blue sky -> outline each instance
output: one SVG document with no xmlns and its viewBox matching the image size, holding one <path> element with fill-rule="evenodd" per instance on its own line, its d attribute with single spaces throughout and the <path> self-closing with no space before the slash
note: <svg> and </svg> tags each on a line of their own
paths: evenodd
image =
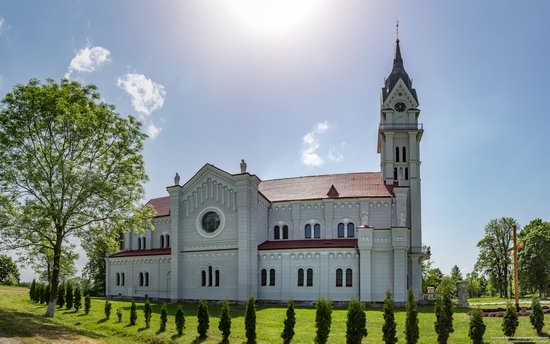
<svg viewBox="0 0 550 344">
<path fill-rule="evenodd" d="M 129 1 L 4 1 L 0 3 L 0 96 L 19 83 L 26 83 L 31 78 L 60 80 L 64 76 L 97 85 L 105 101 L 116 105 L 120 114 L 134 114 L 144 121 L 144 130 L 156 137 L 147 141 L 144 154 L 150 181 L 146 186 L 147 198 L 163 196 L 176 171 L 186 180 L 207 161 L 230 172 L 238 172 L 241 157 L 247 161 L 249 171 L 263 179 L 316 174 L 380 170 L 376 142 L 381 86 L 391 69 L 395 40 L 395 21 L 399 18 L 401 46 L 405 65 L 418 93 L 425 131 L 421 149 L 423 241 L 432 247 L 433 261 L 447 274 L 455 263 L 464 271 L 471 271 L 477 255 L 476 243 L 482 236 L 483 227 L 492 217 L 513 216 L 524 226 L 533 218 L 550 219 L 550 166 L 548 135 L 550 124 L 549 1 L 409 1 L 319 0 L 287 1 L 259 0 Z"/>
</svg>

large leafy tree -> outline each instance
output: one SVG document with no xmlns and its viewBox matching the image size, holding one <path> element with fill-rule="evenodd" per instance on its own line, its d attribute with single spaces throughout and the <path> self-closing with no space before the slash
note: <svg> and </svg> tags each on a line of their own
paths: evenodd
<svg viewBox="0 0 550 344">
<path fill-rule="evenodd" d="M 422 265 L 422 284 L 423 292 L 426 293 L 428 287 L 432 287 L 437 288 L 441 282 L 444 275 L 439 268 L 434 268 L 431 260 L 425 260 Z"/>
<path fill-rule="evenodd" d="M 534 291 L 537 290 L 543 299 L 546 291 L 550 289 L 550 222 L 544 222 L 540 219 L 535 219 L 525 226 L 520 234 L 520 242 L 524 242 L 524 248 L 518 251 L 520 281 L 523 288 Z"/>
<path fill-rule="evenodd" d="M 143 198 L 143 184 L 147 179 L 141 153 L 146 135 L 140 131 L 141 125 L 134 117 L 121 117 L 113 106 L 100 101 L 100 95 L 92 84 L 84 86 L 75 81 L 64 79 L 60 83 L 50 80 L 43 84 L 34 79 L 25 85 L 18 85 L 4 97 L 0 111 L 0 223 L 0 235 L 3 245 L 10 249 L 34 249 L 42 247 L 53 251 L 50 298 L 45 315 L 53 318 L 58 292 L 61 256 L 64 250 L 64 244 L 70 237 L 75 236 L 85 239 L 86 234 L 105 224 L 126 224 L 125 230 L 139 229 L 138 225 L 150 227 L 150 221 L 144 221 L 138 202 Z"/>
<path fill-rule="evenodd" d="M 17 265 L 12 259 L 12 258 L 6 255 L 0 255 L 0 285 L 11 285 L 19 283 L 19 277 L 20 277 Z"/>
<path fill-rule="evenodd" d="M 515 219 L 503 217 L 498 219 L 492 219 L 484 228 L 484 237 L 478 242 L 479 254 L 475 269 L 489 276 L 489 278 L 496 282 L 496 286 L 499 292 L 500 297 L 507 297 L 508 293 L 508 288 L 511 266 L 511 259 L 507 249 L 512 246 L 512 240 L 513 226 L 518 224 Z"/>
</svg>

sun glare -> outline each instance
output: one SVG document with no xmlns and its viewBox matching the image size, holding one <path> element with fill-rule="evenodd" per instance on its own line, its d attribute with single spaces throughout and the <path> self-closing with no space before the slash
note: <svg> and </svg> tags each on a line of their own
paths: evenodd
<svg viewBox="0 0 550 344">
<path fill-rule="evenodd" d="M 224 0 L 229 15 L 235 17 L 235 19 L 251 29 L 259 31 L 265 31 L 271 33 L 282 33 L 291 31 L 306 23 L 318 7 L 323 0 Z"/>
</svg>

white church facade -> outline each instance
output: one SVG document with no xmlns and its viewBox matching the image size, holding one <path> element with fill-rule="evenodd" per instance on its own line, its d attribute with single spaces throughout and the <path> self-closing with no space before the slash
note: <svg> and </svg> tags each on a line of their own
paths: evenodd
<svg viewBox="0 0 550 344">
<path fill-rule="evenodd" d="M 168 299 L 173 302 L 203 299 L 243 302 L 251 295 L 265 302 L 312 301 L 322 297 L 337 301 L 348 301 L 353 298 L 366 302 L 382 302 L 387 289 L 392 290 L 395 302 L 405 302 L 408 287 L 419 297 L 422 291 L 421 261 L 426 258 L 422 251 L 420 155 L 420 143 L 423 132 L 419 119 L 418 99 L 410 78 L 404 69 L 398 39 L 393 67 L 381 93 L 381 108 L 377 150 L 380 155 L 381 171 L 338 174 L 266 180 L 248 172 L 242 160 L 240 173 L 232 174 L 207 163 L 182 186 L 177 175 L 172 186 L 167 187 L 167 196 L 150 200 L 149 204 L 155 208 L 154 229 L 143 234 L 126 233 L 120 249 L 107 257 L 106 295 L 116 297 Z"/>
</svg>

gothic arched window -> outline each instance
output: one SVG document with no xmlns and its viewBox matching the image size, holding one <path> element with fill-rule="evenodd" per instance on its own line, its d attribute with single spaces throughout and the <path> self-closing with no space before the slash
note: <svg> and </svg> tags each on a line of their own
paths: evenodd
<svg viewBox="0 0 550 344">
<path fill-rule="evenodd" d="M 139 285 L 142 286 L 143 286 L 144 282 L 144 277 L 142 272 L 140 272 L 139 275 Z"/>
<path fill-rule="evenodd" d="M 141 237 L 139 237 L 138 240 L 138 250 L 141 250 Z"/>
<path fill-rule="evenodd" d="M 396 180 L 398 179 L 398 172 L 397 167 L 394 167 L 393 176 L 394 174 L 393 179 Z"/>
<path fill-rule="evenodd" d="M 215 270 L 215 285 L 217 288 L 220 284 L 220 274 L 219 270 Z"/>
<path fill-rule="evenodd" d="M 308 270 L 307 268 L 307 282 L 306 286 L 310 287 L 313 286 L 313 269 L 309 268 Z"/>
<path fill-rule="evenodd" d="M 282 238 L 284 239 L 288 239 L 288 237 L 289 227 L 287 225 L 283 225 L 283 233 Z"/>
<path fill-rule="evenodd" d="M 145 286 L 149 286 L 149 275 L 147 271 L 145 274 Z"/>
<path fill-rule="evenodd" d="M 161 235 L 160 238 L 160 244 L 161 248 L 164 248 L 165 244 L 164 235 Z"/>
<path fill-rule="evenodd" d="M 305 237 L 306 239 L 310 239 L 312 236 L 312 229 L 310 224 L 306 224 L 305 227 Z"/>
<path fill-rule="evenodd" d="M 201 286 L 206 286 L 206 272 L 207 271 L 203 270 L 201 272 Z"/>
<path fill-rule="evenodd" d="M 402 161 L 405 162 L 407 161 L 406 152 L 406 147 L 403 147 L 402 150 Z"/>
<path fill-rule="evenodd" d="M 352 287 L 352 269 L 348 268 L 347 270 L 346 268 L 346 287 Z"/>
<path fill-rule="evenodd" d="M 300 268 L 299 270 L 298 268 L 298 277 L 297 286 L 299 287 L 303 287 L 304 285 L 304 270 Z"/>
<path fill-rule="evenodd" d="M 276 275 L 275 269 L 270 269 L 270 278 L 269 285 L 271 286 L 275 286 L 275 273 Z"/>
<path fill-rule="evenodd" d="M 347 236 L 348 238 L 352 238 L 354 237 L 355 227 L 353 223 L 348 223 L 347 226 Z"/>
<path fill-rule="evenodd" d="M 343 273 L 342 269 L 337 269 L 336 272 L 336 287 L 342 287 L 343 283 Z"/>
<path fill-rule="evenodd" d="M 405 180 L 409 180 L 409 174 L 408 167 L 406 167 L 405 170 Z"/>
<path fill-rule="evenodd" d="M 143 240 L 142 249 L 144 249 L 145 251 L 146 247 L 146 238 L 144 237 L 141 239 Z"/>
<path fill-rule="evenodd" d="M 261 286 L 266 286 L 267 284 L 267 271 L 266 269 L 262 269 L 261 272 Z"/>
<path fill-rule="evenodd" d="M 122 273 L 121 276 L 121 285 L 124 286 L 125 284 L 125 273 Z"/>
<path fill-rule="evenodd" d="M 165 245 L 168 249 L 170 246 L 170 236 L 171 235 L 167 234 L 165 236 Z"/>
<path fill-rule="evenodd" d="M 209 266 L 208 269 L 208 286 L 212 286 L 213 284 L 213 273 L 212 266 Z"/>
<path fill-rule="evenodd" d="M 399 147 L 394 148 L 396 149 L 396 153 L 395 156 L 396 162 L 399 162 L 400 156 Z"/>
<path fill-rule="evenodd" d="M 119 286 L 120 284 L 120 274 L 118 273 L 116 273 L 116 286 Z"/>
<path fill-rule="evenodd" d="M 321 228 L 320 224 L 315 224 L 314 227 L 314 238 L 320 238 Z"/>
<path fill-rule="evenodd" d="M 340 238 L 344 238 L 345 236 L 345 227 L 344 223 L 339 223 L 337 229 L 337 237 Z"/>
<path fill-rule="evenodd" d="M 280 238 L 280 228 L 279 226 L 275 226 L 274 229 L 274 240 L 279 240 Z"/>
</svg>

